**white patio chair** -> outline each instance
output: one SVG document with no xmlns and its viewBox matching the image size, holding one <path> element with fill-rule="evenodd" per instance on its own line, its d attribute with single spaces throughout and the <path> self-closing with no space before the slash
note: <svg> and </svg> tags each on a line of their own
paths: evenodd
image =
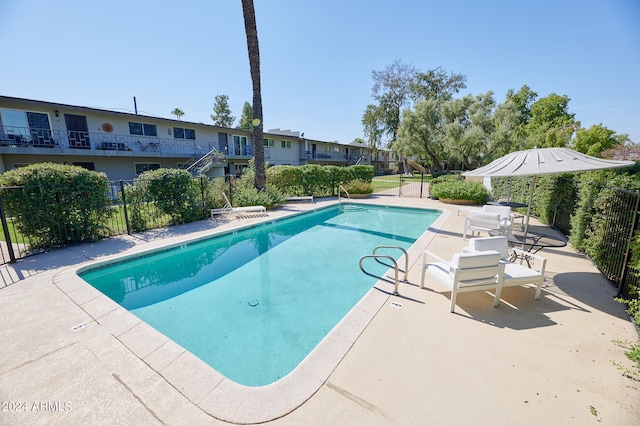
<svg viewBox="0 0 640 426">
<path fill-rule="evenodd" d="M 474 237 L 476 233 L 480 236 L 480 232 L 487 232 L 494 229 L 504 229 L 505 225 L 504 221 L 501 221 L 499 213 L 487 212 L 478 209 L 476 210 L 469 210 L 468 214 L 465 218 L 463 237 L 463 239 L 467 239 L 467 236 L 470 231 L 472 237 Z"/>
<path fill-rule="evenodd" d="M 542 257 L 514 247 L 509 247 L 507 236 L 497 236 L 495 237 L 473 238 L 469 240 L 468 252 L 481 252 L 490 251 L 500 253 L 501 262 L 505 266 L 504 270 L 502 287 L 515 286 L 519 286 L 527 284 L 536 284 L 536 289 L 534 299 L 539 299 L 541 294 L 541 287 L 544 280 L 544 276 L 546 267 L 546 259 Z M 530 268 L 510 260 L 511 259 L 527 259 L 534 264 L 536 268 Z"/>
<path fill-rule="evenodd" d="M 494 307 L 498 306 L 500 298 L 502 278 L 504 267 L 500 260 L 500 254 L 495 251 L 490 251 L 470 253 L 455 253 L 451 261 L 447 261 L 429 251 L 423 251 L 422 265 L 421 288 L 425 288 L 425 279 L 426 275 L 438 281 L 451 289 L 451 299 L 450 312 L 454 312 L 458 293 L 471 291 L 495 289 Z"/>
<path fill-rule="evenodd" d="M 516 213 L 512 212 L 510 206 L 492 205 L 487 204 L 482 206 L 482 210 L 486 212 L 494 213 L 498 213 L 500 216 L 500 220 L 503 221 L 503 227 L 508 229 L 513 227 L 518 226 L 522 227 L 523 221 L 524 216 Z M 521 221 L 518 225 L 516 222 L 518 219 Z"/>
</svg>

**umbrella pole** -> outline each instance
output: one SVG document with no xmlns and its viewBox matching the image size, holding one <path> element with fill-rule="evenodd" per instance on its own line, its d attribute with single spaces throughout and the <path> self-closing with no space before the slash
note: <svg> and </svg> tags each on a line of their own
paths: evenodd
<svg viewBox="0 0 640 426">
<path fill-rule="evenodd" d="M 537 175 L 533 175 L 531 184 L 529 201 L 527 209 L 525 226 L 524 231 L 524 236 L 522 244 L 522 251 L 526 250 L 525 247 L 525 243 L 527 236 L 528 231 L 531 208 L 532 201 L 535 187 Z"/>
</svg>

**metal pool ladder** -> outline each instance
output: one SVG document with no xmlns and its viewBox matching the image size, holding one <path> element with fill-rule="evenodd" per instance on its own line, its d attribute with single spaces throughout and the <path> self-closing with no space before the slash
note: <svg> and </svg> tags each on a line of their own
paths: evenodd
<svg viewBox="0 0 640 426">
<path fill-rule="evenodd" d="M 341 185 L 339 185 L 338 192 L 338 201 L 341 202 L 342 202 L 341 196 L 341 192 L 343 192 L 346 194 L 347 200 L 349 203 L 350 201 L 350 196 L 347 190 Z"/>
<path fill-rule="evenodd" d="M 408 259 L 408 255 L 405 249 L 398 246 L 381 245 L 374 248 L 372 254 L 363 256 L 360 260 L 359 264 L 361 269 L 365 274 L 376 277 L 378 277 L 366 271 L 363 266 L 363 261 L 368 258 L 374 258 L 378 262 L 384 265 L 387 265 L 380 261 L 380 259 L 386 259 L 391 260 L 394 266 L 395 272 L 395 287 L 393 295 L 399 295 L 398 287 L 399 287 L 398 273 L 399 271 L 397 263 L 394 258 L 388 255 L 378 254 L 377 255 L 377 251 L 384 248 L 389 249 L 395 249 L 400 250 L 404 253 L 405 261 L 405 266 L 403 282 L 407 282 L 406 276 L 407 276 L 409 260 Z"/>
</svg>

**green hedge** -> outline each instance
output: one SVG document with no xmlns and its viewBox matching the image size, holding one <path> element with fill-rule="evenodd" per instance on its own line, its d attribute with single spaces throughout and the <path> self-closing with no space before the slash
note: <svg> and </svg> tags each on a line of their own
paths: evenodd
<svg viewBox="0 0 640 426">
<path fill-rule="evenodd" d="M 460 180 L 458 181 L 447 181 L 441 182 L 430 188 L 430 193 L 434 198 L 467 201 L 472 201 L 478 204 L 484 204 L 487 200 L 488 196 L 488 192 L 482 183 Z"/>
<path fill-rule="evenodd" d="M 573 214 L 577 191 L 575 174 L 555 174 L 537 176 L 531 208 L 531 214 L 539 218 L 541 222 L 555 227 L 565 233 L 569 233 L 571 215 Z M 518 176 L 514 177 L 491 178 L 492 195 L 494 199 L 509 197 L 512 202 L 529 203 L 532 176 Z M 521 209 L 521 213 L 527 210 Z"/>
<path fill-rule="evenodd" d="M 108 235 L 106 224 L 107 220 L 112 214 L 109 185 L 106 174 L 88 170 L 75 166 L 50 163 L 38 163 L 6 172 L 0 176 L 0 185 L 4 187 L 23 187 L 14 189 L 3 188 L 3 197 L 6 213 L 13 217 L 14 226 L 34 247 L 51 247 L 79 241 L 93 241 Z"/>
<path fill-rule="evenodd" d="M 374 166 L 362 165 L 345 167 L 331 166 L 323 166 L 314 164 L 299 166 L 274 166 L 267 169 L 267 184 L 275 186 L 288 196 L 312 195 L 318 197 L 336 195 L 338 185 L 344 184 L 354 180 L 359 180 L 370 183 L 374 176 Z"/>
</svg>

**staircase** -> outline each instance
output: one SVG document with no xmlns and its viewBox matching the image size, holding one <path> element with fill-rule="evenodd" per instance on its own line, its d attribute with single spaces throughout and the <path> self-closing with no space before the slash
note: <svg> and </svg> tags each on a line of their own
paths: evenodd
<svg viewBox="0 0 640 426">
<path fill-rule="evenodd" d="M 225 159 L 224 154 L 213 148 L 210 151 L 203 155 L 197 154 L 179 167 L 191 173 L 195 177 L 205 174 L 208 171 L 216 164 L 224 163 Z"/>
</svg>

